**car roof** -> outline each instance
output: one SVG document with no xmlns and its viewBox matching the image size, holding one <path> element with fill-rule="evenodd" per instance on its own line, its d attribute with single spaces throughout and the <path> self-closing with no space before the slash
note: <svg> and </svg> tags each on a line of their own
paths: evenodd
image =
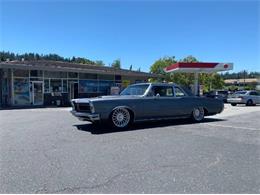
<svg viewBox="0 0 260 195">
<path fill-rule="evenodd" d="M 131 84 L 134 85 L 146 85 L 159 86 L 179 86 L 174 83 L 138 83 L 136 84 Z"/>
</svg>

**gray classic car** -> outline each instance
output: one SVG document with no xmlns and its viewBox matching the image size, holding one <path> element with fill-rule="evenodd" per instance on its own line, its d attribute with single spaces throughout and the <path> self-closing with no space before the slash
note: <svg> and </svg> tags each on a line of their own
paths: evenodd
<svg viewBox="0 0 260 195">
<path fill-rule="evenodd" d="M 93 123 L 100 122 L 108 122 L 117 128 L 127 128 L 131 123 L 140 121 L 151 120 L 171 119 L 176 118 L 191 118 L 197 122 L 204 120 L 204 116 L 214 115 L 223 111 L 224 106 L 223 101 L 216 99 L 194 96 L 189 93 L 176 84 L 157 83 L 142 83 L 140 84 L 134 84 L 129 86 L 120 93 L 122 94 L 115 96 L 104 96 L 92 98 L 71 99 L 72 107 L 71 113 L 81 120 L 89 121 Z"/>
</svg>

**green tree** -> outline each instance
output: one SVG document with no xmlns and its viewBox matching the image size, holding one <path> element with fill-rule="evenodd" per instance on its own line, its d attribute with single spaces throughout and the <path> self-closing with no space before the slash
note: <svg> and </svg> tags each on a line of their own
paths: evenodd
<svg viewBox="0 0 260 195">
<path fill-rule="evenodd" d="M 194 57 L 191 55 L 190 55 L 186 57 L 179 61 L 182 62 L 198 62 L 198 60 Z"/>
<path fill-rule="evenodd" d="M 121 68 L 121 63 L 120 59 L 118 59 L 114 60 L 114 62 L 112 63 L 112 67 L 119 69 Z"/>
<path fill-rule="evenodd" d="M 97 60 L 96 62 L 95 60 L 95 65 L 101 66 L 105 66 L 104 62 L 101 60 Z"/>
<path fill-rule="evenodd" d="M 162 78 L 155 80 L 156 81 L 160 81 L 172 82 L 177 83 L 181 85 L 188 86 L 193 83 L 194 77 L 195 76 L 191 73 L 165 73 L 164 68 L 171 65 L 172 64 L 177 63 L 177 61 L 174 56 L 172 57 L 167 57 L 161 58 L 154 63 L 150 68 L 150 72 L 153 73 L 162 75 Z M 195 57 L 191 56 L 187 56 L 187 57 L 180 60 L 178 61 L 181 62 L 198 62 L 198 61 Z"/>
<path fill-rule="evenodd" d="M 130 65 L 129 70 L 132 71 L 132 65 Z"/>
<path fill-rule="evenodd" d="M 155 61 L 153 65 L 151 65 L 150 70 L 151 73 L 157 74 L 161 75 L 161 78 L 155 79 L 151 79 L 152 82 L 156 82 L 154 81 L 161 82 L 163 81 L 170 82 L 172 81 L 170 74 L 165 72 L 164 69 L 165 68 L 170 65 L 175 63 L 178 61 L 176 61 L 174 56 L 170 57 L 166 57 L 158 59 L 160 60 Z"/>
</svg>

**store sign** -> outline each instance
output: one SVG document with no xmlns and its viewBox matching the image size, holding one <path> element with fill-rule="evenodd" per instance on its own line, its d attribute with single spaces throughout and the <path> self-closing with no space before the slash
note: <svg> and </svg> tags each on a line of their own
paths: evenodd
<svg viewBox="0 0 260 195">
<path fill-rule="evenodd" d="M 111 87 L 110 92 L 111 95 L 119 95 L 120 89 L 120 88 L 116 86 L 112 86 L 114 87 Z"/>
<path fill-rule="evenodd" d="M 125 88 L 129 86 L 130 84 L 130 80 L 123 80 L 122 83 L 122 87 Z"/>
</svg>

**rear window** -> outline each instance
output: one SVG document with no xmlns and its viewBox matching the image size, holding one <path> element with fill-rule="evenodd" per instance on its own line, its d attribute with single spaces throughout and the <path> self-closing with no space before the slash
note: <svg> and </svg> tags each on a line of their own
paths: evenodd
<svg viewBox="0 0 260 195">
<path fill-rule="evenodd" d="M 218 91 L 218 94 L 228 94 L 228 92 L 226 91 Z"/>
<path fill-rule="evenodd" d="M 244 91 L 238 91 L 240 92 L 235 92 L 235 94 L 246 94 L 248 92 Z"/>
<path fill-rule="evenodd" d="M 251 94 L 249 95 L 258 95 L 258 93 L 254 91 L 249 93 Z"/>
</svg>

